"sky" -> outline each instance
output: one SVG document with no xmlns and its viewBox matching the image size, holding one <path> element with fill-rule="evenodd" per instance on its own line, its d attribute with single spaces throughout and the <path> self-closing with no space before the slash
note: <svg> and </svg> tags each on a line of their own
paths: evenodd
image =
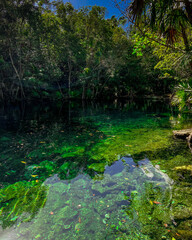
<svg viewBox="0 0 192 240">
<path fill-rule="evenodd" d="M 77 9 L 77 8 L 85 6 L 92 6 L 96 5 L 106 7 L 107 9 L 106 13 L 106 17 L 109 18 L 114 15 L 117 17 L 120 17 L 121 15 L 118 9 L 116 9 L 112 0 L 63 0 L 64 3 L 69 2 Z"/>
</svg>

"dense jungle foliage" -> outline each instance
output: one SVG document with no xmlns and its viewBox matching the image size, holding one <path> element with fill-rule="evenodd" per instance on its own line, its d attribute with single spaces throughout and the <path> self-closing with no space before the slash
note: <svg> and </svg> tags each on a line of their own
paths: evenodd
<svg viewBox="0 0 192 240">
<path fill-rule="evenodd" d="M 100 6 L 86 7 L 77 10 L 69 3 L 64 3 L 59 0 L 55 1 L 43 0 L 1 0 L 0 7 L 0 31 L 1 35 L 0 42 L 0 99 L 6 101 L 13 101 L 18 99 L 47 98 L 52 99 L 75 98 L 88 99 L 130 97 L 149 95 L 164 95 L 171 94 L 175 103 L 179 103 L 181 108 L 185 107 L 187 103 L 191 103 L 192 72 L 191 49 L 192 5 L 189 1 L 165 0 L 151 1 L 138 0 L 130 1 L 112 1 L 123 15 L 119 18 L 112 16 L 109 20 L 105 16 L 106 9 Z M 129 30 L 125 28 L 125 21 L 129 21 Z"/>
</svg>

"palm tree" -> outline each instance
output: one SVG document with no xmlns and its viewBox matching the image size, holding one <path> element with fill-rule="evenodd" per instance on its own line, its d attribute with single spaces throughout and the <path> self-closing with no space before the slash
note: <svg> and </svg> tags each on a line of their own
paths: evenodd
<svg viewBox="0 0 192 240">
<path fill-rule="evenodd" d="M 167 44 L 172 44 L 182 38 L 185 45 L 185 50 L 188 51 L 190 50 L 190 46 L 188 37 L 188 33 L 192 27 L 192 2 L 188 0 L 135 0 L 131 1 L 127 0 L 123 0 L 120 4 L 117 0 L 113 0 L 119 9 L 128 19 L 132 23 L 138 27 L 144 27 L 148 26 L 152 31 L 154 31 L 167 39 Z"/>
</svg>

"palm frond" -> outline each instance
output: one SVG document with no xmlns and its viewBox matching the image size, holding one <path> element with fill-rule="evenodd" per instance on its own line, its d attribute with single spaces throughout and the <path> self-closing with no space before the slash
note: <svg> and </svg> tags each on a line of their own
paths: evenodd
<svg viewBox="0 0 192 240">
<path fill-rule="evenodd" d="M 129 13 L 132 18 L 133 22 L 134 21 L 140 18 L 145 7 L 145 1 L 143 0 L 133 0 L 129 7 Z"/>
</svg>

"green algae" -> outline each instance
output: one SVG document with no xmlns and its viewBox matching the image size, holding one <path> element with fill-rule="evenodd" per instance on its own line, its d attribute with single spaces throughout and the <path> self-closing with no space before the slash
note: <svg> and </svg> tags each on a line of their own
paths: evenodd
<svg viewBox="0 0 192 240">
<path fill-rule="evenodd" d="M 52 124 L 47 128 L 45 123 L 37 127 L 37 123 L 33 122 L 33 127 L 26 133 L 15 136 L 8 135 L 8 139 L 1 140 L 2 161 L 6 161 L 6 166 L 2 165 L 1 183 L 2 187 L 1 209 L 2 213 L 0 221 L 4 228 L 19 223 L 22 228 L 18 228 L 20 239 L 24 239 L 34 231 L 34 239 L 87 239 L 91 237 L 100 240 L 104 236 L 108 239 L 163 239 L 190 239 L 191 199 L 191 175 L 182 171 L 178 171 L 178 167 L 191 165 L 191 154 L 185 142 L 173 139 L 172 134 L 172 127 L 179 129 L 190 124 L 190 118 L 172 117 L 170 113 L 160 116 L 156 114 L 148 114 L 140 112 L 128 113 L 125 109 L 121 111 L 99 113 L 99 117 L 91 113 L 73 119 L 69 126 L 59 121 Z M 160 169 L 166 172 L 170 178 L 174 179 L 175 184 L 165 192 L 166 184 L 159 180 L 152 184 L 143 185 L 138 179 L 145 176 L 149 177 L 152 169 L 135 172 L 130 178 L 129 174 L 122 175 L 121 170 L 110 178 L 110 174 L 104 173 L 105 169 L 123 156 L 132 156 L 135 162 L 128 169 L 135 169 L 139 161 L 147 157 L 151 160 L 154 166 L 159 165 Z M 41 188 L 41 183 L 53 176 L 58 176 L 52 182 L 42 186 L 43 191 L 38 192 Z M 91 177 L 77 179 L 80 174 Z M 169 224 L 170 234 L 164 224 Z M 11 199 L 9 192 L 16 192 Z M 32 227 L 25 221 L 33 221 Z M 69 179 L 69 182 L 60 182 L 61 179 L 65 180 Z M 150 203 L 154 201 L 160 202 L 161 204 Z M 25 193 L 30 192 L 31 198 Z M 16 184 L 23 183 L 24 187 Z M 36 202 L 35 198 L 42 199 Z M 7 147 L 5 151 L 2 146 Z M 26 200 L 22 202 L 23 196 Z M 177 228 L 173 222 L 177 223 Z M 175 234 L 179 233 L 181 237 Z M 137 183 L 140 187 L 136 187 Z M 7 187 L 11 188 L 7 191 Z"/>
<path fill-rule="evenodd" d="M 0 190 L 0 221 L 3 228 L 6 228 L 12 226 L 19 218 L 19 222 L 22 222 L 31 220 L 36 214 L 39 210 L 40 208 L 44 207 L 45 203 L 46 203 L 47 191 L 47 187 L 45 186 L 41 186 L 41 184 L 37 184 L 34 182 L 27 182 L 21 181 L 23 182 L 18 182 Z"/>
</svg>

